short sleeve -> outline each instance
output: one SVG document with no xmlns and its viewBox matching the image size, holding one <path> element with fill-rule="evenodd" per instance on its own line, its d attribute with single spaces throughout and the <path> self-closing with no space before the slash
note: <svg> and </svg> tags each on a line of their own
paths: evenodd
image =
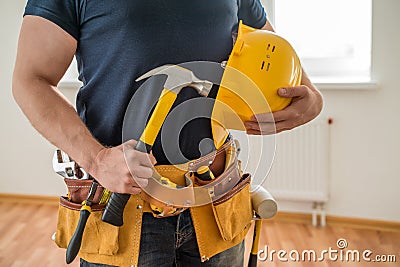
<svg viewBox="0 0 400 267">
<path fill-rule="evenodd" d="M 54 23 L 60 27 L 68 33 L 77 40 L 79 39 L 79 18 L 78 14 L 79 3 L 77 3 L 77 0 L 28 0 L 25 10 L 24 15 L 32 15 L 41 17 L 46 19 Z"/>
<path fill-rule="evenodd" d="M 266 24 L 267 20 L 267 16 L 265 11 L 262 5 L 259 0 L 238 0 L 239 4 L 238 16 L 239 20 L 242 20 L 244 24 L 248 25 L 254 28 L 261 28 Z"/>
</svg>

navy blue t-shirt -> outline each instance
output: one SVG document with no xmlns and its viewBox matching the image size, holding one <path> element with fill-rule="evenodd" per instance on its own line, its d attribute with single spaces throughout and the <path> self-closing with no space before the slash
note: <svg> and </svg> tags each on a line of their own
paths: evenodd
<svg viewBox="0 0 400 267">
<path fill-rule="evenodd" d="M 78 42 L 76 56 L 79 72 L 79 79 L 84 83 L 78 92 L 76 106 L 80 117 L 95 137 L 105 146 L 114 146 L 122 143 L 122 125 L 126 109 L 133 95 L 141 84 L 135 81 L 139 76 L 156 67 L 167 64 L 176 64 L 192 61 L 203 61 L 222 62 L 228 58 L 233 45 L 232 34 L 237 28 L 239 20 L 256 28 L 260 28 L 266 24 L 266 13 L 258 0 L 112 0 L 28 0 L 24 15 L 36 15 L 52 21 L 75 38 Z M 180 151 L 189 159 L 197 158 L 201 155 L 198 145 L 205 138 L 211 138 L 210 120 L 206 118 L 197 118 L 183 127 L 179 137 Z M 172 163 L 164 155 L 159 137 L 153 147 L 153 152 L 159 164 Z M 193 90 L 182 90 L 175 104 L 200 96 Z"/>
</svg>

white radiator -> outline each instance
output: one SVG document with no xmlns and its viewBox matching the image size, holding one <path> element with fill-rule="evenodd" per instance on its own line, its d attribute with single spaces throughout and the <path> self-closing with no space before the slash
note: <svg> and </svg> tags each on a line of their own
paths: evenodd
<svg viewBox="0 0 400 267">
<path fill-rule="evenodd" d="M 325 218 L 324 203 L 328 201 L 329 195 L 329 154 L 330 146 L 329 130 L 332 119 L 327 120 L 319 119 L 310 123 L 292 130 L 280 133 L 276 137 L 276 148 L 275 157 L 269 174 L 263 186 L 275 197 L 279 204 L 279 200 L 300 201 L 305 201 L 313 203 L 313 216 L 312 221 L 313 225 L 317 225 L 317 215 L 321 214 L 321 225 L 326 225 Z"/>
<path fill-rule="evenodd" d="M 264 188 L 268 190 L 277 201 L 279 206 L 279 201 L 304 202 L 309 202 L 313 204 L 313 225 L 317 225 L 317 214 L 320 213 L 321 217 L 321 225 L 325 225 L 325 220 L 324 203 L 328 201 L 329 193 L 328 187 L 329 181 L 329 143 L 330 125 L 333 119 L 326 119 L 318 118 L 310 123 L 275 135 L 260 136 L 248 135 L 238 131 L 232 131 L 235 139 L 240 141 L 242 151 L 239 156 L 245 170 L 253 175 L 252 184 L 255 185 L 262 183 Z"/>
<path fill-rule="evenodd" d="M 329 125 L 328 120 L 321 119 L 316 121 L 294 129 L 290 131 L 283 132 L 276 135 L 276 146 L 275 157 L 270 172 L 264 185 L 273 195 L 277 199 L 299 201 L 324 202 L 328 201 L 329 153 Z"/>
</svg>

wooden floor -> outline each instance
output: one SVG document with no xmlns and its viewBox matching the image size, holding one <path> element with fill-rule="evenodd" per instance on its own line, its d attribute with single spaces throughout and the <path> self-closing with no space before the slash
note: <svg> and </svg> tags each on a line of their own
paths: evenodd
<svg viewBox="0 0 400 267">
<path fill-rule="evenodd" d="M 283 250 L 294 256 L 293 249 L 301 253 L 305 250 L 315 250 L 319 258 L 322 250 L 337 249 L 337 240 L 343 238 L 347 241 L 348 247 L 342 251 L 359 250 L 360 254 L 367 249 L 372 251 L 371 259 L 378 255 L 396 255 L 396 263 L 366 263 L 365 261 L 355 262 L 335 261 L 329 260 L 329 255 L 325 254 L 325 260 L 320 262 L 312 262 L 308 261 L 296 262 L 289 260 L 288 253 L 285 257 L 290 261 L 282 262 L 277 259 L 277 255 L 273 253 L 273 261 L 269 257 L 265 262 L 259 261 L 258 266 L 383 266 L 391 267 L 400 266 L 400 232 L 393 232 L 350 228 L 337 226 L 313 227 L 309 224 L 277 221 L 266 221 L 263 225 L 262 234 L 260 242 L 260 249 L 264 249 L 267 245 L 269 252 Z M 75 267 L 79 265 L 77 260 L 69 265 L 65 265 L 65 251 L 58 248 L 51 239 L 51 235 L 55 231 L 57 206 L 53 205 L 0 203 L 0 248 L 0 267 L 17 267 L 21 266 L 36 267 L 71 266 Z M 246 250 L 248 250 L 252 235 L 248 235 Z"/>
</svg>

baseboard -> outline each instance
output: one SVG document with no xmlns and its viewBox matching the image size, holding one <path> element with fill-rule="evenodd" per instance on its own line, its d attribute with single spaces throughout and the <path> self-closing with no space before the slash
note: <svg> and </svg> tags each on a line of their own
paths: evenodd
<svg viewBox="0 0 400 267">
<path fill-rule="evenodd" d="M 326 218 L 327 225 L 360 229 L 366 229 L 382 231 L 400 232 L 400 222 L 391 222 L 387 221 L 357 218 L 344 217 L 338 216 L 327 215 Z M 278 223 L 294 223 L 311 224 L 312 220 L 312 215 L 306 213 L 284 212 L 278 212 L 273 218 L 266 220 L 266 224 L 268 221 Z"/>
<path fill-rule="evenodd" d="M 381 231 L 385 231 L 400 232 L 400 222 L 393 222 L 378 220 L 367 219 L 357 218 L 353 218 L 337 216 L 327 216 L 326 220 L 329 225 L 333 225 L 345 227 L 348 227 L 364 229 L 371 229 Z"/>
<path fill-rule="evenodd" d="M 377 220 L 344 217 L 327 215 L 326 217 L 327 225 L 361 229 L 366 229 L 384 231 L 400 232 L 400 222 L 392 222 Z M 59 197 L 55 196 L 42 196 L 34 195 L 12 194 L 8 194 L 0 193 L 0 203 L 42 204 L 47 205 L 58 205 L 59 201 Z M 274 217 L 265 221 L 265 223 L 271 222 L 278 223 L 294 223 L 311 224 L 312 219 L 311 214 L 290 212 L 278 212 Z"/>
</svg>

